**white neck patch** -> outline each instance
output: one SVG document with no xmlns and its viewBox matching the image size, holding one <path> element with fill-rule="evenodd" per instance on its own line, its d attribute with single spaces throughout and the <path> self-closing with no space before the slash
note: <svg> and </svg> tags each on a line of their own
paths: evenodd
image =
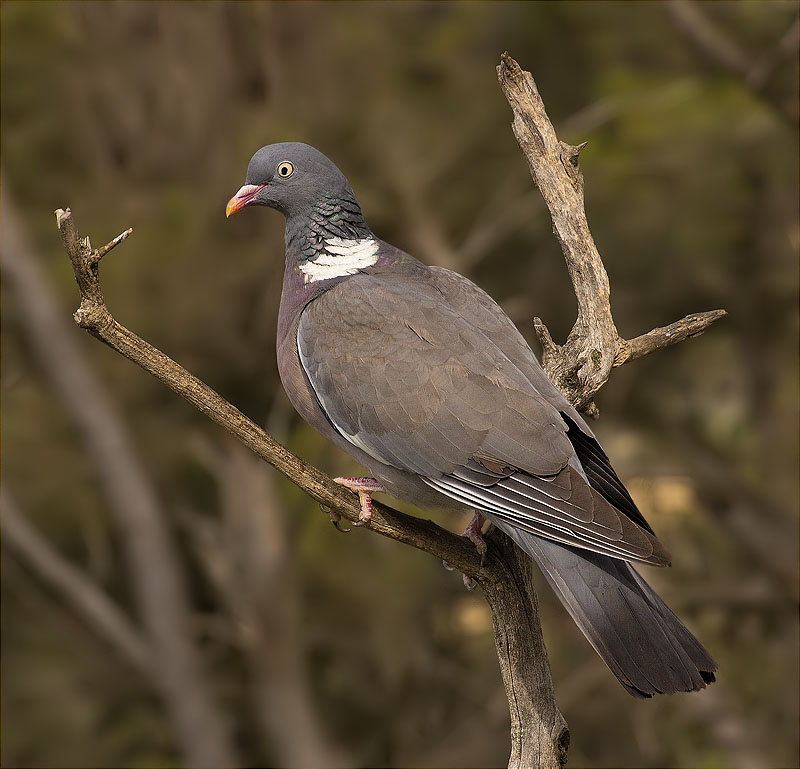
<svg viewBox="0 0 800 769">
<path fill-rule="evenodd" d="M 311 282 L 354 274 L 359 270 L 375 264 L 378 258 L 379 245 L 377 241 L 371 238 L 363 239 L 345 239 L 335 237 L 324 240 L 325 248 L 316 259 L 306 261 L 300 264 L 299 269 L 304 275 L 304 282 Z"/>
</svg>

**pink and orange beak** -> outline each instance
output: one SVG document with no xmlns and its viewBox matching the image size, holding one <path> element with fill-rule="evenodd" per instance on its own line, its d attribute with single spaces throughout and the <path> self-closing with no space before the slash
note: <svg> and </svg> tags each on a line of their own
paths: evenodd
<svg viewBox="0 0 800 769">
<path fill-rule="evenodd" d="M 226 207 L 226 217 L 251 204 L 256 196 L 267 185 L 256 185 L 246 184 L 240 188 L 238 192 L 231 198 Z"/>
</svg>

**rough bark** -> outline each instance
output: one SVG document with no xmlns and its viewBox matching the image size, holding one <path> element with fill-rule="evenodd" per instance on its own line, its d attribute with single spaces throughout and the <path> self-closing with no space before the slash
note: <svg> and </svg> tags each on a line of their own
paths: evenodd
<svg viewBox="0 0 800 769">
<path fill-rule="evenodd" d="M 542 364 L 549 377 L 578 409 L 595 418 L 599 413 L 592 398 L 608 379 L 611 368 L 700 334 L 712 323 L 727 313 L 721 310 L 693 314 L 664 328 L 655 329 L 630 341 L 622 340 L 612 318 L 608 277 L 588 227 L 584 207 L 584 180 L 578 165 L 578 157 L 586 143 L 574 147 L 559 140 L 545 110 L 543 103 L 531 74 L 522 70 L 514 59 L 505 52 L 497 69 L 500 85 L 514 113 L 512 128 L 519 144 L 528 161 L 532 176 L 543 197 L 552 217 L 554 233 L 562 248 L 578 304 L 578 317 L 563 347 L 555 344 L 544 323 L 538 318 L 534 318 L 534 326 L 543 348 Z"/>
<path fill-rule="evenodd" d="M 492 614 L 496 648 L 509 706 L 511 721 L 511 752 L 508 765 L 510 769 L 522 769 L 528 767 L 562 767 L 566 764 L 570 735 L 566 722 L 557 706 L 539 618 L 538 601 L 533 583 L 530 558 L 515 546 L 507 537 L 494 529 L 486 540 L 497 557 L 491 579 L 480 582 Z"/>
<path fill-rule="evenodd" d="M 607 380 L 611 368 L 700 333 L 725 312 L 721 310 L 692 315 L 664 329 L 656 329 L 629 342 L 619 337 L 610 311 L 608 279 L 587 224 L 583 206 L 583 179 L 576 160 L 581 148 L 558 141 L 533 80 L 507 53 L 498 68 L 499 81 L 514 111 L 513 129 L 552 216 L 554 233 L 561 244 L 578 301 L 578 319 L 564 346 L 555 345 L 540 319 L 534 321 L 544 348 L 544 369 L 566 396 L 587 414 L 597 414 L 592 397 Z M 428 521 L 408 516 L 375 502 L 373 516 L 366 529 L 426 551 L 475 579 L 482 587 L 492 612 L 498 658 L 508 698 L 512 725 L 510 767 L 563 767 L 570 737 L 565 722 L 557 708 L 538 615 L 538 607 L 531 579 L 531 564 L 498 532 L 491 533 L 487 558 L 481 563 L 472 544 Z M 56 211 L 59 230 L 72 263 L 82 300 L 74 320 L 90 333 L 161 380 L 318 501 L 348 520 L 357 521 L 360 511 L 357 497 L 294 455 L 196 377 L 114 320 L 105 304 L 99 282 L 99 261 L 130 233 L 130 229 L 100 249 L 92 250 L 88 239 L 80 240 L 70 210 Z"/>
</svg>

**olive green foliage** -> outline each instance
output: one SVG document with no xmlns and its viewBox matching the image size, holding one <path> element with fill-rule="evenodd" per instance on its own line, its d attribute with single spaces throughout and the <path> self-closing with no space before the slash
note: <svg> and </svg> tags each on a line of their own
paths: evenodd
<svg viewBox="0 0 800 769">
<path fill-rule="evenodd" d="M 610 275 L 614 318 L 627 338 L 694 312 L 723 307 L 731 314 L 703 336 L 617 370 L 599 397 L 598 436 L 653 526 L 674 555 L 674 568 L 645 575 L 717 657 L 720 681 L 703 693 L 641 702 L 627 697 L 543 584 L 539 596 L 557 696 L 572 731 L 570 766 L 785 766 L 797 763 L 797 190 L 797 55 L 776 50 L 798 13 L 794 3 L 714 3 L 699 10 L 756 63 L 776 57 L 765 86 L 757 89 L 693 42 L 661 3 L 2 3 L 2 144 L 3 192 L 14 205 L 34 258 L 44 268 L 66 323 L 76 305 L 76 289 L 56 232 L 53 209 L 70 205 L 82 232 L 99 245 L 131 225 L 135 234 L 103 262 L 104 294 L 115 317 L 190 369 L 306 459 L 337 475 L 358 470 L 295 416 L 276 377 L 274 341 L 283 262 L 282 218 L 273 211 L 248 209 L 225 221 L 224 210 L 256 148 L 275 141 L 302 140 L 319 147 L 346 172 L 375 233 L 423 259 L 467 273 L 497 298 L 530 338 L 532 316 L 541 316 L 559 342 L 572 326 L 575 303 L 551 224 L 510 129 L 510 111 L 496 82 L 495 65 L 506 48 L 534 76 L 561 139 L 589 144 L 581 156 L 589 223 Z M 277 670 L 287 692 L 303 695 L 304 714 L 344 761 L 353 765 L 500 766 L 508 759 L 508 716 L 486 606 L 432 557 L 363 532 L 339 535 L 312 501 L 263 465 L 233 477 L 243 461 L 227 436 L 158 383 L 75 328 L 80 347 L 123 414 L 169 518 L 193 601 L 194 633 L 244 764 L 290 763 L 292 747 L 276 750 L 281 738 L 306 739 L 294 705 L 260 716 Z M 22 559 L 4 549 L 2 595 L 2 758 L 5 766 L 175 766 L 180 757 L 160 701 L 142 678 Z M 73 421 L 54 398 L 22 335 L 21 297 L 4 290 L 2 336 L 3 483 L 53 548 L 81 568 L 138 623 L 120 538 Z M 281 567 L 234 578 L 257 588 L 244 608 L 223 598 L 209 552 L 240 568 L 247 548 Z M 269 510 L 272 522 L 243 537 L 236 521 Z M 262 617 L 255 654 L 248 644 L 249 610 Z M 251 507 L 235 494 L 248 483 L 258 490 Z M 436 516 L 453 529 L 463 522 Z"/>
</svg>

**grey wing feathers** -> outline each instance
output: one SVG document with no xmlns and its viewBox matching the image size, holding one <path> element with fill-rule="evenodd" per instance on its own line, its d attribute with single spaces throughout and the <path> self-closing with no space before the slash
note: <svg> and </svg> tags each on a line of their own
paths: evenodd
<svg viewBox="0 0 800 769">
<path fill-rule="evenodd" d="M 491 338 L 511 321 L 495 318 L 488 303 L 474 311 L 480 323 L 464 318 L 435 284 L 401 275 L 388 279 L 360 274 L 327 291 L 307 306 L 300 319 L 298 346 L 300 360 L 323 411 L 339 434 L 380 462 L 416 474 L 437 491 L 522 530 L 615 557 L 665 565 L 670 557 L 652 533 L 638 525 L 588 484 L 557 405 L 567 407 L 550 392 L 551 404 L 530 381 L 535 366 L 513 344 L 507 355 Z"/>
<path fill-rule="evenodd" d="M 514 324 L 492 297 L 464 276 L 442 267 L 433 266 L 428 269 L 435 284 L 446 297 L 450 305 L 465 317 L 476 327 L 514 363 L 545 400 L 557 411 L 569 416 L 587 436 L 594 436 L 583 418 L 546 375 L 527 342 Z"/>
<path fill-rule="evenodd" d="M 614 557 L 635 560 L 654 565 L 669 565 L 670 555 L 652 532 L 643 529 L 621 514 L 583 480 L 582 476 L 569 465 L 554 478 L 545 478 L 518 471 L 497 480 L 491 485 L 476 484 L 475 471 L 470 471 L 468 475 L 459 469 L 440 479 L 424 479 L 430 486 L 485 513 L 495 522 L 502 521 L 533 534 Z"/>
<path fill-rule="evenodd" d="M 635 504 L 629 493 L 614 471 L 608 458 L 596 440 L 588 435 L 566 414 L 561 414 L 569 428 L 567 435 L 574 447 L 578 458 L 590 484 L 602 494 L 605 499 L 639 525 L 651 533 L 652 529 Z"/>
<path fill-rule="evenodd" d="M 435 477 L 459 467 L 484 446 L 490 447 L 500 460 L 525 465 L 533 471 L 550 474 L 560 471 L 573 453 L 562 418 L 541 397 L 503 353 L 479 335 L 442 300 L 442 295 L 417 280 L 409 287 L 359 274 L 321 295 L 302 312 L 298 334 L 299 358 L 321 405 L 336 429 L 378 460 L 423 476 Z"/>
</svg>

